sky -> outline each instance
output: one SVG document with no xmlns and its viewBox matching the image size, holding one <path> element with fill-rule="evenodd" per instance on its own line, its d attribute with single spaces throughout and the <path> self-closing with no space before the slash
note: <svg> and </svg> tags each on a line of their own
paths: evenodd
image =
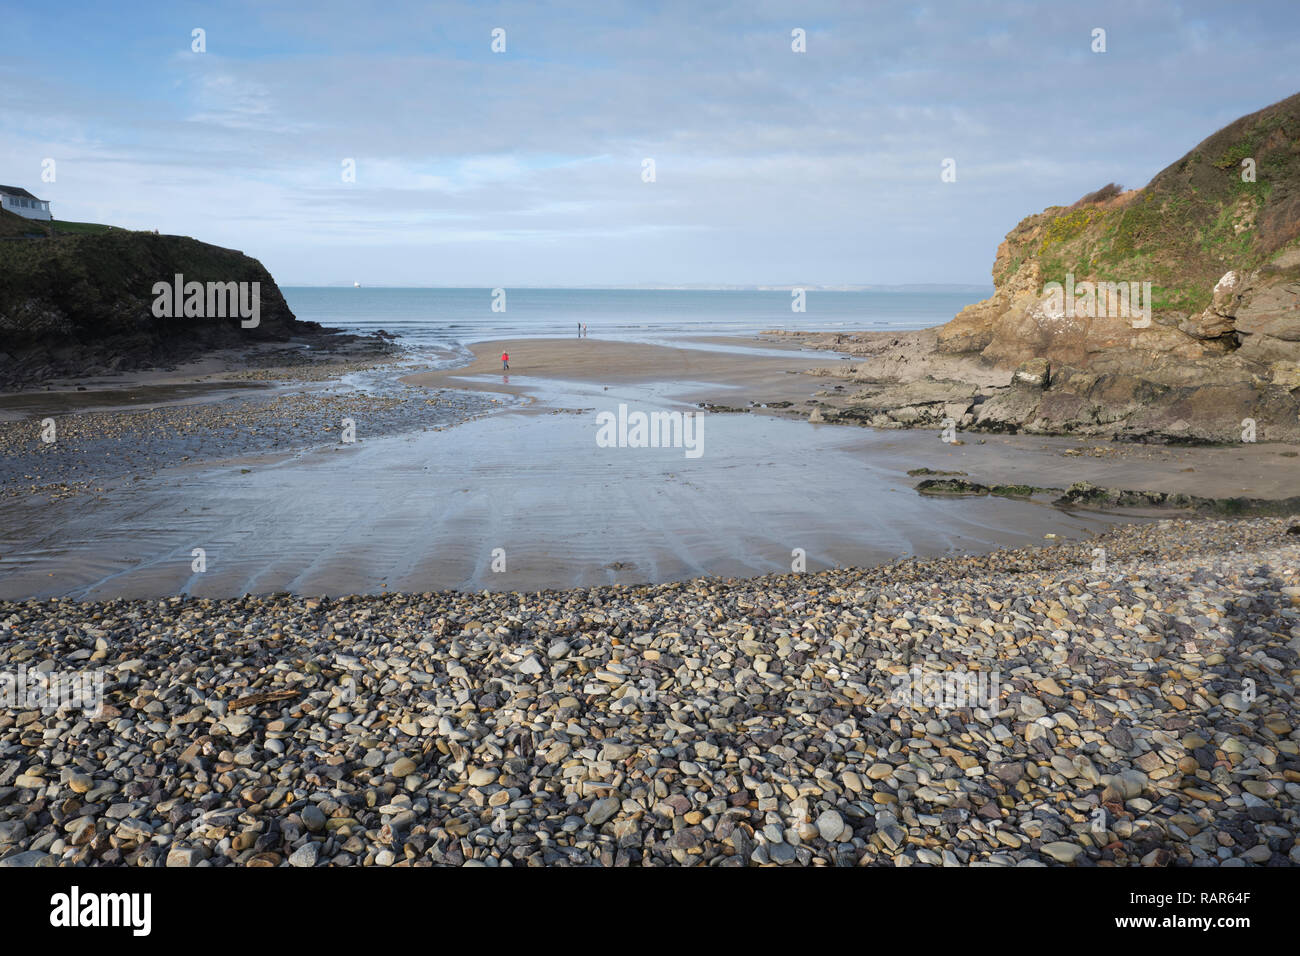
<svg viewBox="0 0 1300 956">
<path fill-rule="evenodd" d="M 1077 199 L 1109 182 L 1138 187 L 1224 124 L 1300 91 L 1300 2 L 1138 0 L 1115 2 L 720 2 L 471 3 L 237 2 L 200 4 L 64 0 L 6 8 L 0 70 L 0 180 L 50 200 L 55 217 L 193 236 L 258 257 L 281 285 L 572 286 L 667 284 L 800 285 L 958 283 L 986 285 L 998 243 L 1024 216 Z M 504 52 L 491 49 L 497 29 L 504 31 Z M 1105 52 L 1094 52 L 1097 29 L 1104 30 Z"/>
</svg>

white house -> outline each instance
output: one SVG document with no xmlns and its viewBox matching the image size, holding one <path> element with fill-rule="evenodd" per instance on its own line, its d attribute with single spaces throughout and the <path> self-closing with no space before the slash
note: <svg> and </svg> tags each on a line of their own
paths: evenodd
<svg viewBox="0 0 1300 956">
<path fill-rule="evenodd" d="M 23 188 L 0 185 L 0 207 L 24 217 L 32 219 L 48 221 L 52 219 L 48 202 L 39 199 Z"/>
</svg>

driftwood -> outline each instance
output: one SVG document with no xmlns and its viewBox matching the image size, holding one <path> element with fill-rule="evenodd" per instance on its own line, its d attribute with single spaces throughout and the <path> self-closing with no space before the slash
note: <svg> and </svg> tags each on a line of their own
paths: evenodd
<svg viewBox="0 0 1300 956">
<path fill-rule="evenodd" d="M 292 699 L 300 696 L 300 692 L 289 689 L 278 690 L 253 694 L 235 700 L 228 705 L 229 710 L 234 711 L 252 707 L 256 707 L 266 703 Z"/>
</svg>

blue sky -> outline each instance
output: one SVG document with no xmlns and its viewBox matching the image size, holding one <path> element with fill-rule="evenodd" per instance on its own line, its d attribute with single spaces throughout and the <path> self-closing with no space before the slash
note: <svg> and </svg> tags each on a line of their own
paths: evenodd
<svg viewBox="0 0 1300 956">
<path fill-rule="evenodd" d="M 1074 200 L 1111 180 L 1137 187 L 1230 120 L 1300 91 L 1300 4 L 1293 2 L 962 2 L 510 3 L 87 3 L 67 1 L 5 12 L 5 56 L 0 61 L 0 179 L 51 200 L 56 217 L 191 235 L 258 256 L 282 284 L 471 285 L 985 283 L 1001 238 L 1025 215 Z M 1091 52 L 1093 28 L 1106 29 L 1106 53 Z M 794 28 L 807 32 L 807 53 L 791 51 Z M 506 30 L 506 52 L 491 52 L 491 31 Z M 206 53 L 191 51 L 193 29 L 206 32 Z M 946 158 L 956 159 L 956 182 L 940 181 Z M 40 181 L 46 158 L 55 159 L 55 182 Z M 356 182 L 343 182 L 342 163 L 355 159 Z M 655 162 L 656 182 L 641 181 L 646 158 Z"/>
</svg>

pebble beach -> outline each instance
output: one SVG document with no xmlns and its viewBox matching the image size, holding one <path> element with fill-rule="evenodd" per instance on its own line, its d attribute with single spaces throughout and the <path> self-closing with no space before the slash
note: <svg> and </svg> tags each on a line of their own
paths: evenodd
<svg viewBox="0 0 1300 956">
<path fill-rule="evenodd" d="M 1273 866 L 1300 862 L 1296 836 L 1300 783 L 1295 686 L 1300 667 L 1300 536 L 1285 518 L 1229 520 L 1171 520 L 1121 527 L 1089 541 L 817 573 L 529 592 L 437 593 L 311 598 L 282 593 L 225 600 L 0 601 L 0 672 L 103 670 L 101 710 L 0 710 L 0 866 L 748 866 Z M 993 674 L 996 699 L 968 702 L 899 694 L 900 681 L 968 672 Z"/>
<path fill-rule="evenodd" d="M 0 212 L 0 886 L 14 952 L 87 940 L 191 947 L 196 934 L 259 943 L 427 943 L 445 924 L 514 929 L 518 898 L 436 885 L 466 868 L 533 870 L 526 914 L 546 933 L 552 914 L 631 898 L 624 885 L 577 895 L 564 883 L 676 870 L 771 870 L 840 882 L 756 913 L 655 897 L 638 907 L 674 939 L 720 940 L 808 916 L 818 940 L 836 910 L 913 938 L 1007 943 L 1212 938 L 1227 946 L 1292 927 L 1277 877 L 1300 866 L 1300 117 L 1287 3 L 1224 15 L 1215 4 L 1092 4 L 1086 19 L 1005 4 L 710 6 L 478 5 L 449 1 L 329 16 L 288 4 L 208 4 L 190 20 L 142 3 L 11 16 Z M 1062 149 L 1062 113 L 1097 118 L 1085 148 Z M 1213 45 L 1218 82 L 1175 70 Z"/>
</svg>

